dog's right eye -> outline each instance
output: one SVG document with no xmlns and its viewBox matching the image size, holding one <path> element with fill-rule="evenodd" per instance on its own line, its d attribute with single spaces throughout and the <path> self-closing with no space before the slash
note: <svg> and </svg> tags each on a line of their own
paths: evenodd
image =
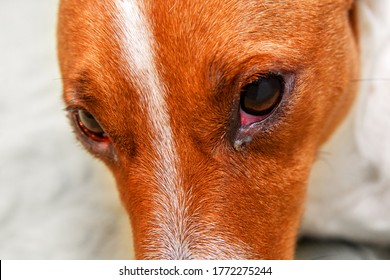
<svg viewBox="0 0 390 280">
<path fill-rule="evenodd" d="M 82 109 L 78 109 L 80 110 L 76 110 L 74 114 L 76 123 L 80 129 L 84 134 L 85 135 L 95 141 L 104 142 L 109 141 L 108 135 L 106 133 L 92 114 Z"/>
</svg>

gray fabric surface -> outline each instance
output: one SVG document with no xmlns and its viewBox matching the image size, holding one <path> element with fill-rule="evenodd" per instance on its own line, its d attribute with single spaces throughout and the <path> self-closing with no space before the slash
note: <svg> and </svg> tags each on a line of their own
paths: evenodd
<svg viewBox="0 0 390 280">
<path fill-rule="evenodd" d="M 304 238 L 299 241 L 295 259 L 300 260 L 390 260 L 390 247 L 386 248 L 386 247 L 377 246 L 366 244 L 353 243 L 348 241 L 338 240 L 328 240 L 309 238 Z"/>
</svg>

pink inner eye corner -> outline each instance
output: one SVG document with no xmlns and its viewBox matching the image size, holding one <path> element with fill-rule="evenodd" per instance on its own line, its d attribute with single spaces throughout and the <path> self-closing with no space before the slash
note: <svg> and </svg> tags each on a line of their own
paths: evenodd
<svg viewBox="0 0 390 280">
<path fill-rule="evenodd" d="M 262 116 L 257 116 L 251 115 L 245 112 L 241 109 L 240 110 L 240 117 L 241 125 L 244 126 L 248 126 L 256 122 L 259 122 L 263 120 L 268 117 L 268 115 Z"/>
</svg>

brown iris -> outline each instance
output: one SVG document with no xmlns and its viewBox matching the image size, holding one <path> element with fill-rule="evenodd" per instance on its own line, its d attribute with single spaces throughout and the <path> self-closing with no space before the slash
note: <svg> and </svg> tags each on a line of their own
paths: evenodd
<svg viewBox="0 0 390 280">
<path fill-rule="evenodd" d="M 264 116 L 269 114 L 276 108 L 280 101 L 282 97 L 284 89 L 284 85 L 283 78 L 277 75 L 270 75 L 266 76 L 263 76 L 251 83 L 245 86 L 242 90 L 240 101 L 240 105 L 242 110 L 246 113 L 250 115 L 259 116 Z"/>
</svg>

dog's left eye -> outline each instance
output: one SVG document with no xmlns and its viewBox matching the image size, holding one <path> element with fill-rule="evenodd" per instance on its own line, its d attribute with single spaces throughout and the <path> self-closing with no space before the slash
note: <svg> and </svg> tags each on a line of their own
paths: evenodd
<svg viewBox="0 0 390 280">
<path fill-rule="evenodd" d="M 95 141 L 103 142 L 104 141 L 108 141 L 108 137 L 106 133 L 92 114 L 85 110 L 79 109 L 74 113 L 77 124 L 82 132 L 88 137 Z"/>
<path fill-rule="evenodd" d="M 284 92 L 284 81 L 282 77 L 278 75 L 272 75 L 270 74 L 266 76 L 262 76 L 253 82 L 250 83 L 243 88 L 241 93 L 240 102 L 241 120 L 242 124 L 247 125 L 265 118 L 277 107 L 281 100 Z"/>
</svg>

